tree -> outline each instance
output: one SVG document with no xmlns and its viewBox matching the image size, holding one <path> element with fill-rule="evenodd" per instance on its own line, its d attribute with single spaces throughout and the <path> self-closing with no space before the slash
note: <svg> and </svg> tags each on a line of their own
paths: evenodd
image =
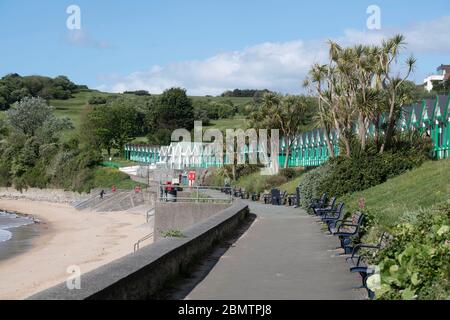
<svg viewBox="0 0 450 320">
<path fill-rule="evenodd" d="M 138 113 L 134 105 L 132 100 L 121 98 L 112 101 L 105 105 L 97 105 L 88 109 L 83 126 L 83 132 L 84 140 L 94 146 L 106 149 L 110 156 L 113 148 L 122 150 L 125 144 L 129 142 L 135 137 L 138 130 Z"/>
<path fill-rule="evenodd" d="M 84 86 L 78 86 L 73 83 L 65 76 L 59 76 L 53 79 L 48 77 L 38 76 L 30 76 L 22 77 L 17 74 L 9 74 L 0 79 L 0 109 L 6 110 L 14 103 L 21 100 L 25 97 L 29 96 L 36 97 L 41 97 L 48 100 L 51 99 L 69 99 L 72 94 Z"/>
<path fill-rule="evenodd" d="M 311 106 L 306 97 L 302 96 L 283 96 L 279 94 L 271 93 L 266 93 L 263 98 L 260 108 L 251 114 L 250 119 L 251 124 L 254 128 L 275 129 L 279 129 L 281 135 L 284 139 L 286 150 L 286 159 L 284 165 L 287 169 L 291 149 L 296 137 L 300 131 L 300 127 L 309 120 Z"/>
<path fill-rule="evenodd" d="M 8 123 L 13 129 L 27 136 L 35 136 L 38 131 L 47 133 L 47 137 L 51 138 L 61 131 L 70 128 L 71 124 L 67 118 L 60 119 L 55 117 L 53 114 L 53 107 L 49 106 L 45 100 L 41 98 L 25 97 L 24 99 L 12 105 L 11 109 L 6 112 Z"/>
<path fill-rule="evenodd" d="M 8 130 L 5 120 L 4 120 L 0 118 L 0 141 L 8 134 Z"/>
<path fill-rule="evenodd" d="M 387 121 L 387 127 L 383 142 L 380 148 L 380 153 L 383 153 L 386 148 L 390 145 L 397 120 L 399 116 L 399 112 L 395 112 L 402 108 L 403 103 L 399 97 L 399 92 L 403 83 L 407 80 L 415 65 L 416 59 L 411 56 L 406 61 L 407 70 L 404 77 L 393 75 L 392 67 L 405 43 L 403 35 L 397 35 L 387 41 L 383 41 L 382 48 L 379 55 L 379 62 L 381 77 L 381 82 L 383 85 L 383 89 L 387 92 L 389 111 Z"/>
<path fill-rule="evenodd" d="M 67 118 L 58 118 L 54 116 L 52 107 L 47 104 L 42 98 L 27 97 L 22 100 L 13 104 L 11 108 L 6 112 L 6 121 L 7 126 L 0 125 L 4 129 L 0 129 L 0 134 L 6 134 L 0 146 L 0 170 L 4 176 L 0 179 L 0 184 L 5 185 L 14 185 L 17 189 L 25 188 L 29 186 L 44 188 L 49 182 L 53 173 L 56 171 L 54 159 L 57 155 L 59 150 L 59 140 L 63 131 L 73 126 Z"/>
<path fill-rule="evenodd" d="M 328 107 L 322 100 L 322 87 L 326 72 L 326 66 L 317 64 L 315 64 L 309 72 L 309 78 L 305 79 L 303 86 L 306 88 L 309 88 L 310 92 L 314 93 L 314 89 L 317 93 L 317 105 L 318 107 L 317 116 L 319 120 L 318 123 L 320 127 L 324 130 L 325 141 L 327 146 L 328 152 L 331 158 L 335 157 L 334 148 L 330 140 L 330 133 L 332 126 L 332 118 Z"/>
<path fill-rule="evenodd" d="M 173 130 L 181 128 L 192 130 L 194 126 L 194 109 L 191 99 L 187 97 L 186 90 L 179 88 L 172 88 L 165 91 L 156 99 L 154 107 L 150 108 L 147 113 L 146 120 L 149 131 L 149 140 L 157 143 L 170 141 L 170 135 Z"/>
<path fill-rule="evenodd" d="M 325 131 L 329 130 L 332 124 L 345 148 L 345 155 L 350 157 L 355 145 L 354 127 L 356 123 L 359 146 L 359 151 L 364 151 L 367 143 L 366 138 L 368 127 L 372 122 L 375 126 L 375 140 L 378 146 L 381 117 L 384 112 L 388 112 L 387 127 L 380 149 L 381 154 L 391 140 L 399 114 L 401 108 L 415 90 L 407 81 L 415 63 L 415 59 L 411 57 L 407 61 L 407 71 L 403 77 L 392 75 L 392 71 L 400 50 L 404 43 L 404 36 L 398 35 L 384 42 L 379 46 L 358 46 L 343 48 L 333 41 L 329 41 L 329 63 L 324 65 L 314 65 L 304 83 L 317 98 L 319 102 L 319 112 L 320 122 Z M 333 155 L 331 143 L 327 141 L 328 151 Z"/>
</svg>

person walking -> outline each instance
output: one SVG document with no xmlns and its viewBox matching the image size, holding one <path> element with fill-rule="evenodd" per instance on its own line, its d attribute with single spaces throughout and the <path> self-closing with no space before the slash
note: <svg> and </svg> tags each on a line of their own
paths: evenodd
<svg viewBox="0 0 450 320">
<path fill-rule="evenodd" d="M 103 197 L 105 193 L 106 192 L 102 189 L 100 193 L 100 198 L 103 199 Z"/>
</svg>

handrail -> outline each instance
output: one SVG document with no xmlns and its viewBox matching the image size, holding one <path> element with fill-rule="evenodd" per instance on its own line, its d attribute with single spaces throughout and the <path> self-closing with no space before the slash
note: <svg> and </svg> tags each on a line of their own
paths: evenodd
<svg viewBox="0 0 450 320">
<path fill-rule="evenodd" d="M 155 212 L 155 208 L 153 207 L 154 208 L 150 208 L 146 213 L 146 222 L 148 223 L 150 219 L 150 217 L 154 216 Z M 153 212 L 152 213 L 152 214 L 149 213 Z"/>
<path fill-rule="evenodd" d="M 201 197 L 200 195 L 201 191 L 214 190 L 232 189 L 232 187 L 202 186 L 188 186 L 182 185 L 166 184 L 160 183 L 158 193 L 157 200 L 160 202 L 171 202 L 174 200 L 177 202 L 210 202 L 229 203 L 233 203 L 233 197 L 230 191 L 229 196 L 225 197 L 217 197 L 211 196 Z M 176 196 L 173 198 L 168 197 L 165 192 L 161 193 L 161 191 L 167 188 L 172 188 L 176 189 L 179 188 L 185 190 L 192 190 L 194 197 L 180 197 Z"/>
<path fill-rule="evenodd" d="M 152 237 L 153 237 L 153 232 L 140 239 L 134 244 L 134 252 L 138 251 L 140 248 L 140 243 Z"/>
</svg>

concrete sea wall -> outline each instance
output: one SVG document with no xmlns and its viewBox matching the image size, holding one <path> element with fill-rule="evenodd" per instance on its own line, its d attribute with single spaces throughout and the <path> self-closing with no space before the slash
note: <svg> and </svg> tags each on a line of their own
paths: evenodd
<svg viewBox="0 0 450 320">
<path fill-rule="evenodd" d="M 68 191 L 61 189 L 49 189 L 29 188 L 25 190 L 21 191 L 17 190 L 14 188 L 6 188 L 2 187 L 4 188 L 0 188 L 0 198 L 15 199 L 23 199 L 37 201 L 45 201 L 57 203 L 71 203 L 85 199 L 89 198 L 91 194 L 85 193 L 80 193 Z"/>
<path fill-rule="evenodd" d="M 239 225 L 248 216 L 248 206 L 240 201 L 236 201 L 233 205 L 188 228 L 183 231 L 184 237 L 178 238 L 166 238 L 147 246 L 136 252 L 119 259 L 81 276 L 81 289 L 74 289 L 70 290 L 65 282 L 30 297 L 29 299 L 45 300 L 70 299 L 78 300 L 85 299 L 152 299 L 168 282 L 189 271 L 194 261 L 206 253 L 222 239 L 235 231 Z"/>
<path fill-rule="evenodd" d="M 191 226 L 214 215 L 230 206 L 230 204 L 208 203 L 197 203 L 175 202 L 176 203 L 168 202 L 156 202 L 155 210 L 154 241 L 161 239 L 166 231 L 173 230 L 182 231 Z"/>
</svg>

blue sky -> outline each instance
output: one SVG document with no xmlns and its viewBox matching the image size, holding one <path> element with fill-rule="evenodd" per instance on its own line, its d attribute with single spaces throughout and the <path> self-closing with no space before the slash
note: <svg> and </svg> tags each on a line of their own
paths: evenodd
<svg viewBox="0 0 450 320">
<path fill-rule="evenodd" d="M 358 0 L 334 1 L 241 0 L 205 1 L 172 1 L 42 0 L 38 1 L 16 0 L 0 0 L 0 48 L 1 52 L 0 75 L 16 72 L 22 75 L 38 74 L 51 76 L 66 75 L 75 82 L 108 91 L 145 89 L 155 93 L 171 86 L 183 86 L 192 94 L 217 94 L 226 89 L 238 88 L 267 88 L 284 92 L 298 92 L 309 65 L 324 59 L 326 40 L 330 38 L 347 45 L 362 41 L 371 43 L 397 32 L 405 33 L 410 44 L 408 48 L 419 60 L 413 79 L 418 83 L 441 63 L 450 63 L 450 0 L 418 1 L 397 0 L 393 1 Z M 381 8 L 381 31 L 371 31 L 366 29 L 366 8 L 373 3 Z M 66 8 L 73 3 L 81 8 L 81 31 L 71 31 L 66 28 Z"/>
</svg>

